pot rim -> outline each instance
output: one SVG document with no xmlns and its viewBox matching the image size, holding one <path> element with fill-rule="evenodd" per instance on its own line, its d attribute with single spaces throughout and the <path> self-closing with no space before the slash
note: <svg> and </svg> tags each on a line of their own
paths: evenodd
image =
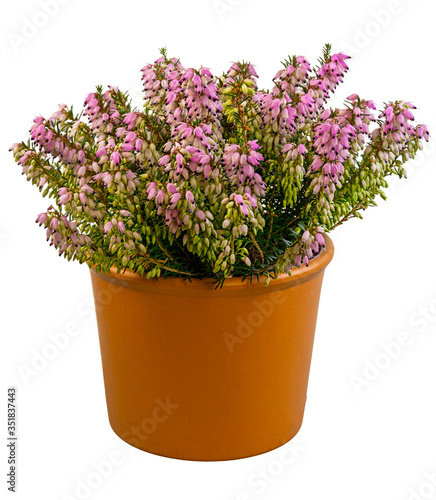
<svg viewBox="0 0 436 500">
<path fill-rule="evenodd" d="M 272 279 L 266 288 L 264 284 L 264 279 L 257 280 L 250 282 L 250 278 L 236 277 L 227 278 L 221 288 L 216 289 L 216 278 L 197 278 L 169 277 L 156 280 L 150 279 L 128 270 L 118 274 L 115 266 L 111 267 L 110 273 L 97 272 L 94 265 L 90 269 L 92 273 L 98 277 L 115 285 L 135 290 L 140 292 L 167 295 L 185 295 L 201 297 L 212 296 L 216 298 L 232 296 L 264 294 L 275 292 L 298 285 L 314 278 L 323 272 L 334 256 L 334 246 L 330 237 L 324 233 L 325 247 L 315 258 L 311 259 L 308 267 L 293 268 L 291 277 L 287 273 L 280 274 L 276 279 Z"/>
</svg>

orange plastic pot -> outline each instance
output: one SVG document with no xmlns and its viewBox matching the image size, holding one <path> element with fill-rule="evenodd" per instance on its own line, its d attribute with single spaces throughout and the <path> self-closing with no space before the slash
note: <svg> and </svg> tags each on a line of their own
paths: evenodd
<svg viewBox="0 0 436 500">
<path fill-rule="evenodd" d="M 168 457 L 193 460 L 224 460 L 242 458 L 264 453 L 282 445 L 294 437 L 302 424 L 319 300 L 324 271 L 333 256 L 333 243 L 326 236 L 326 248 L 306 267 L 294 270 L 292 276 L 282 275 L 265 287 L 263 283 L 243 281 L 239 278 L 228 278 L 221 290 L 215 290 L 212 279 L 185 281 L 178 278 L 148 280 L 130 272 L 120 275 L 91 272 L 98 324 L 106 396 L 110 425 L 120 438 L 141 450 Z"/>
</svg>

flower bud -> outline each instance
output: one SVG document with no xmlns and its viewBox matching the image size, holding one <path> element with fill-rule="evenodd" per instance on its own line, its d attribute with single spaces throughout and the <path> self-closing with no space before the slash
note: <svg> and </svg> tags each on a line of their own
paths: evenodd
<svg viewBox="0 0 436 500">
<path fill-rule="evenodd" d="M 301 239 L 302 243 L 304 243 L 310 238 L 310 234 L 309 230 L 306 230 L 303 234 Z"/>
</svg>

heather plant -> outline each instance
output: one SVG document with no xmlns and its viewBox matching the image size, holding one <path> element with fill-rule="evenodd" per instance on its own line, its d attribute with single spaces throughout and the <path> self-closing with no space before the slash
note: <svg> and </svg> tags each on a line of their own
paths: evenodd
<svg viewBox="0 0 436 500">
<path fill-rule="evenodd" d="M 49 118 L 36 117 L 30 130 L 30 141 L 12 145 L 13 155 L 27 177 L 53 203 L 35 220 L 46 228 L 47 240 L 64 256 L 106 272 L 114 265 L 120 273 L 127 269 L 150 278 L 173 276 L 192 278 L 214 277 L 220 283 L 232 276 L 265 278 L 266 284 L 281 273 L 291 273 L 293 266 L 307 265 L 324 247 L 324 234 L 375 204 L 378 197 L 384 198 L 389 175 L 405 176 L 404 164 L 415 156 L 430 135 L 425 125 L 413 125 L 413 104 L 401 100 L 389 102 L 377 113 L 375 103 L 353 94 L 347 98 L 343 109 L 330 108 L 325 105 L 348 70 L 346 54 L 331 54 L 331 46 L 326 45 L 318 65 L 313 68 L 305 57 L 289 57 L 274 77 L 271 90 L 258 89 L 256 69 L 249 62 L 234 62 L 225 75 L 216 78 L 207 67 L 185 69 L 177 58 L 169 58 L 163 48 L 160 58 L 142 69 L 145 102 L 143 109 L 134 109 L 127 94 L 112 86 L 105 90 L 100 86 L 86 97 L 82 113 L 76 114 L 64 104 Z"/>
</svg>

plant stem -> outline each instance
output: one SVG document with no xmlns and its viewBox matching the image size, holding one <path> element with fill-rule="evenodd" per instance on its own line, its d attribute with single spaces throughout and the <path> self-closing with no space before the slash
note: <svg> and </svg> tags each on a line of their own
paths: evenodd
<svg viewBox="0 0 436 500">
<path fill-rule="evenodd" d="M 255 237 L 251 231 L 248 232 L 248 233 L 253 243 L 253 244 L 259 253 L 261 258 L 261 262 L 264 262 L 264 255 L 262 251 L 255 238 Z"/>
<path fill-rule="evenodd" d="M 366 199 L 362 200 L 358 203 L 350 210 L 348 214 L 347 214 L 342 218 L 333 226 L 329 229 L 330 231 L 334 229 L 342 224 L 347 221 L 350 217 L 354 216 L 357 211 L 358 210 L 362 208 L 363 208 L 364 210 L 365 206 L 362 202 Z"/>
</svg>

